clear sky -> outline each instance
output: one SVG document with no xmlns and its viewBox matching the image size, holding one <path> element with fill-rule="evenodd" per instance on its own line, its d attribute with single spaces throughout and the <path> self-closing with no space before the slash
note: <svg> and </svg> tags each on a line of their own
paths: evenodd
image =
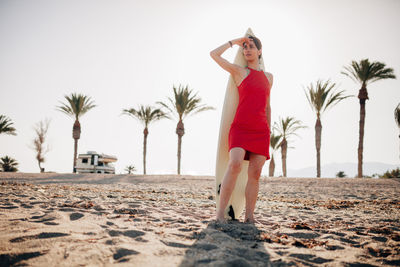
<svg viewBox="0 0 400 267">
<path fill-rule="evenodd" d="M 400 23 L 400 0 L 271 1 L 115 1 L 84 0 L 74 1 L 28 1 L 0 0 L 0 113 L 11 118 L 17 131 L 17 136 L 0 135 L 0 156 L 9 155 L 20 163 L 19 170 L 25 172 L 39 172 L 34 152 L 29 147 L 34 137 L 33 125 L 46 118 L 51 119 L 48 139 L 51 149 L 43 165 L 47 171 L 71 172 L 73 156 L 72 118 L 54 109 L 65 96 L 75 92 L 91 96 L 97 106 L 81 118 L 82 131 L 78 153 L 92 150 L 117 156 L 116 171 L 120 174 L 127 165 L 132 164 L 142 173 L 143 126 L 132 118 L 121 114 L 122 109 L 143 105 L 154 105 L 156 101 L 164 101 L 173 95 L 172 85 L 187 85 L 202 98 L 202 102 L 217 109 L 187 117 L 182 145 L 182 174 L 214 175 L 219 126 L 228 75 L 208 56 L 211 50 L 231 39 L 243 36 L 249 26 L 263 44 L 263 55 L 267 71 L 274 75 L 274 83 L 271 94 L 272 122 L 277 121 L 279 117 L 294 116 L 310 128 L 298 131 L 300 138 L 293 138 L 288 152 L 287 167 L 293 169 L 314 166 L 316 161 L 314 134 L 315 117 L 306 99 L 303 88 L 320 79 L 330 79 L 349 95 L 357 95 L 360 86 L 339 72 L 353 60 L 368 58 L 372 61 L 380 61 L 393 68 L 398 79 L 379 81 L 368 85 L 369 99 L 366 106 L 364 161 L 375 161 L 399 165 L 399 130 L 395 123 L 393 113 L 400 100 L 400 37 L 398 30 Z M 322 116 L 322 164 L 337 162 L 357 162 L 359 107 L 358 99 L 354 97 L 338 104 Z M 147 157 L 147 174 L 177 173 L 177 148 L 176 121 L 165 120 L 149 125 Z M 231 62 L 238 48 L 232 48 L 222 55 Z M 276 152 L 277 175 L 281 173 L 280 153 Z M 268 161 L 264 167 L 263 174 L 268 174 Z"/>
</svg>

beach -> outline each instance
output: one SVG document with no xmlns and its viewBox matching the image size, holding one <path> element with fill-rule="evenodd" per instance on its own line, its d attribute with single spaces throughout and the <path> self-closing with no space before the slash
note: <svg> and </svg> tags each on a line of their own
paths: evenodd
<svg viewBox="0 0 400 267">
<path fill-rule="evenodd" d="M 271 178 L 261 177 L 259 196 L 255 211 L 256 225 L 243 223 L 243 215 L 236 221 L 230 221 L 225 224 L 215 222 L 215 178 L 211 176 L 169 175 L 131 175 L 30 173 L 0 173 L 0 266 L 18 265 L 33 266 L 258 266 L 400 266 L 400 179 L 318 178 Z"/>
</svg>

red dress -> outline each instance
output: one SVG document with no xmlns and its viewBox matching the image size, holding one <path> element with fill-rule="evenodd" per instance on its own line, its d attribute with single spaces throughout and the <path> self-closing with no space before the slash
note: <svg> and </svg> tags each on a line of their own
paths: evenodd
<svg viewBox="0 0 400 267">
<path fill-rule="evenodd" d="M 235 116 L 230 128 L 229 135 L 229 150 L 234 147 L 240 147 L 246 150 L 246 152 L 244 160 L 249 160 L 249 152 L 264 155 L 267 159 L 270 159 L 269 151 L 270 139 L 270 127 L 267 120 L 266 111 L 267 101 L 270 95 L 270 84 L 264 72 L 248 68 L 250 72 L 241 83 L 238 87 L 239 95 L 239 101 Z"/>
</svg>

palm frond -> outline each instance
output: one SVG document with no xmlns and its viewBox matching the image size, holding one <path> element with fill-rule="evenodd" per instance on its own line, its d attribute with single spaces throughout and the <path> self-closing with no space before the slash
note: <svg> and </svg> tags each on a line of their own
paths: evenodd
<svg viewBox="0 0 400 267">
<path fill-rule="evenodd" d="M 273 150 L 275 150 L 279 148 L 281 141 L 282 135 L 275 135 L 274 131 L 273 133 L 272 131 L 270 138 L 270 145 Z"/>
<path fill-rule="evenodd" d="M 395 108 L 394 112 L 395 120 L 399 128 L 400 128 L 400 102 L 399 105 Z"/>
<path fill-rule="evenodd" d="M 162 102 L 157 102 L 169 111 L 170 113 L 175 115 L 180 120 L 182 120 L 188 116 L 196 114 L 203 111 L 215 109 L 215 108 L 208 106 L 198 104 L 201 102 L 201 98 L 197 97 L 197 93 L 193 94 L 193 90 L 190 90 L 188 86 L 183 87 L 181 84 L 179 87 L 173 86 L 174 98 L 172 99 L 168 97 L 169 105 Z"/>
<path fill-rule="evenodd" d="M 0 168 L 5 172 L 14 172 L 18 171 L 17 166 L 18 166 L 18 162 L 14 159 L 8 156 L 3 156 L 5 157 L 0 158 Z"/>
<path fill-rule="evenodd" d="M 355 61 L 352 61 L 351 66 L 349 67 L 344 67 L 345 71 L 340 72 L 353 80 L 355 82 L 361 82 L 357 73 L 360 68 L 358 65 L 359 64 Z"/>
<path fill-rule="evenodd" d="M 277 131 L 282 137 L 284 139 L 288 140 L 289 137 L 294 136 L 292 135 L 299 136 L 296 132 L 300 129 L 305 128 L 307 128 L 307 126 L 303 126 L 301 121 L 297 120 L 293 117 L 288 117 L 284 118 L 280 118 L 278 123 L 274 123 L 274 127 L 273 129 Z"/>
<path fill-rule="evenodd" d="M 362 59 L 359 63 L 353 60 L 349 67 L 344 67 L 345 71 L 342 71 L 341 73 L 364 85 L 374 82 L 378 80 L 387 79 L 395 79 L 394 70 L 391 68 L 386 68 L 385 64 L 381 62 L 370 62 L 369 59 Z"/>
<path fill-rule="evenodd" d="M 215 110 L 215 108 L 213 107 L 207 106 L 201 105 L 203 106 L 199 106 L 192 110 L 194 112 L 188 113 L 187 117 L 188 116 L 190 116 L 204 111 L 211 110 Z"/>
<path fill-rule="evenodd" d="M 12 135 L 16 135 L 16 129 L 11 125 L 13 125 L 13 121 L 12 123 L 11 119 L 4 115 L 0 115 L 0 134 L 4 133 L 5 134 Z"/>
<path fill-rule="evenodd" d="M 344 91 L 335 92 L 335 88 L 336 84 L 332 83 L 328 80 L 324 82 L 320 80 L 318 80 L 315 85 L 311 83 L 309 87 L 307 87 L 307 91 L 303 89 L 306 95 L 308 101 L 312 109 L 312 110 L 316 112 L 317 118 L 320 118 L 321 114 L 330 107 L 332 107 L 344 99 L 351 96 L 344 96 Z"/>
<path fill-rule="evenodd" d="M 168 118 L 168 115 L 164 113 L 161 109 L 153 108 L 152 106 L 148 106 L 140 105 L 138 109 L 133 108 L 127 109 L 123 109 L 123 113 L 121 114 L 125 114 L 130 116 L 138 120 L 143 123 L 146 128 L 150 123 L 163 118 Z"/>
<path fill-rule="evenodd" d="M 63 97 L 67 100 L 66 103 L 60 102 L 62 106 L 57 106 L 56 108 L 67 115 L 72 117 L 78 120 L 79 118 L 85 114 L 90 110 L 96 106 L 89 96 L 87 96 L 80 94 L 72 93 L 70 96 L 66 95 Z"/>
<path fill-rule="evenodd" d="M 343 96 L 345 95 L 343 95 L 345 91 L 343 89 L 342 91 L 331 93 L 327 102 L 325 106 L 323 111 L 327 110 L 327 109 L 332 107 L 339 103 L 341 101 L 347 98 L 352 97 L 354 96 L 350 95 Z"/>
<path fill-rule="evenodd" d="M 156 104 L 158 104 L 167 109 L 169 113 L 167 113 L 168 119 L 172 119 L 170 115 L 170 114 L 175 115 L 172 109 L 166 104 L 160 101 L 157 101 Z"/>
<path fill-rule="evenodd" d="M 66 104 L 61 102 L 62 101 L 58 101 L 61 103 L 61 106 L 60 106 L 55 107 L 60 111 L 72 117 L 75 117 L 75 115 L 71 107 Z"/>
</svg>

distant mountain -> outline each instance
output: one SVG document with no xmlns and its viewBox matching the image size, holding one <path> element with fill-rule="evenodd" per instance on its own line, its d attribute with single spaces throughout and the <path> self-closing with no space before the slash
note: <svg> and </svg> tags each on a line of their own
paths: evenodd
<svg viewBox="0 0 400 267">
<path fill-rule="evenodd" d="M 336 177 L 336 172 L 343 171 L 347 177 L 355 177 L 358 172 L 358 163 L 329 163 L 331 164 L 321 165 L 321 177 Z M 400 165 L 387 164 L 378 162 L 365 162 L 363 165 L 363 174 L 366 175 L 371 176 L 374 174 L 382 174 L 387 171 L 400 167 Z M 288 177 L 316 177 L 316 166 L 309 167 L 300 169 L 288 169 L 287 174 Z"/>
</svg>

